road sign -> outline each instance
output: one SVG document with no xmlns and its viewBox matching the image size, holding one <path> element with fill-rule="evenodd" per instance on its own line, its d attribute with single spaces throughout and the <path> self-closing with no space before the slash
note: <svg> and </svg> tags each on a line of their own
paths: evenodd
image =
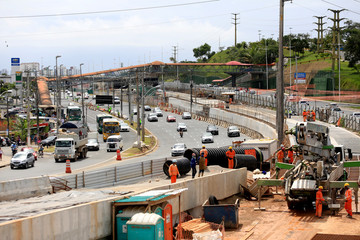
<svg viewBox="0 0 360 240">
<path fill-rule="evenodd" d="M 22 84 L 22 72 L 21 71 L 17 71 L 16 74 L 16 84 Z"/>
<path fill-rule="evenodd" d="M 113 104 L 113 96 L 109 95 L 96 95 L 96 104 Z"/>
<path fill-rule="evenodd" d="M 11 66 L 20 66 L 20 58 L 11 58 Z"/>
<path fill-rule="evenodd" d="M 294 78 L 297 79 L 306 79 L 306 73 L 302 72 L 297 72 L 299 73 L 294 73 Z"/>
</svg>

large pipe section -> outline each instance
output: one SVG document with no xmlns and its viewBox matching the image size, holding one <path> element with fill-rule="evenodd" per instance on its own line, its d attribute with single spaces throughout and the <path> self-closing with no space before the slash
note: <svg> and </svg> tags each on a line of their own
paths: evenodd
<svg viewBox="0 0 360 240">
<path fill-rule="evenodd" d="M 241 154 L 237 154 L 235 155 L 234 164 L 234 168 L 236 169 L 245 167 L 248 169 L 246 170 L 252 171 L 256 169 L 260 169 L 263 171 L 270 171 L 270 163 L 268 162 L 263 162 L 257 161 L 257 160 L 254 156 L 250 155 Z"/>
<path fill-rule="evenodd" d="M 228 147 L 224 147 L 222 148 L 207 148 L 208 154 L 208 165 L 218 165 L 222 167 L 227 168 L 228 166 L 228 160 L 226 156 L 226 152 L 228 151 Z M 249 152 L 255 153 L 256 157 L 256 160 L 259 164 L 263 162 L 263 155 L 260 149 L 255 147 L 241 147 L 237 148 L 233 148 L 236 154 L 249 155 L 250 155 Z M 187 149 L 184 154 L 184 158 L 185 157 L 190 160 L 193 152 L 194 153 L 195 153 L 197 158 L 199 157 L 201 148 L 190 148 L 192 149 Z"/>
<path fill-rule="evenodd" d="M 190 164 L 190 160 L 186 158 L 179 158 L 181 159 L 176 159 L 177 161 L 177 165 L 180 175 L 186 175 L 191 169 Z M 169 177 L 170 177 L 169 174 L 168 169 L 169 171 L 169 166 L 172 164 L 173 160 L 168 160 L 164 163 L 163 168 L 163 172 Z"/>
</svg>

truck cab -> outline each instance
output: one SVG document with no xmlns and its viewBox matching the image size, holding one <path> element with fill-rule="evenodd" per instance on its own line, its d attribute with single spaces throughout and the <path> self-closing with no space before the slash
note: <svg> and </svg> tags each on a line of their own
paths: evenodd
<svg viewBox="0 0 360 240">
<path fill-rule="evenodd" d="M 123 149 L 123 140 L 121 136 L 119 135 L 113 135 L 108 137 L 106 143 L 108 153 L 110 151 L 115 151 L 119 150 L 122 151 Z"/>
</svg>

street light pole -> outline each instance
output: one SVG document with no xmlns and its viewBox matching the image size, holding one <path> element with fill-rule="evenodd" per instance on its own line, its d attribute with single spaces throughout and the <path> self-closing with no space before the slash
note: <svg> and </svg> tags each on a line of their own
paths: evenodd
<svg viewBox="0 0 360 240">
<path fill-rule="evenodd" d="M 56 109 L 57 127 L 57 135 L 59 132 L 59 127 L 61 119 L 60 106 L 61 108 L 59 100 L 61 97 L 59 91 L 60 93 L 60 89 L 58 75 L 58 58 L 62 57 L 60 56 L 62 55 L 58 55 L 57 57 L 56 55 L 56 71 L 55 71 L 57 91 L 56 90 L 57 94 Z M 54 93 L 54 97 L 55 99 L 55 95 Z"/>
<path fill-rule="evenodd" d="M 28 69 L 27 72 L 27 146 L 30 146 L 31 142 L 30 139 L 31 141 L 30 134 L 31 136 L 30 131 L 30 84 L 29 75 L 30 71 Z"/>
<path fill-rule="evenodd" d="M 81 84 L 81 88 L 82 104 L 82 118 L 83 126 L 85 126 L 85 122 L 84 109 L 84 102 L 83 87 L 83 83 L 82 70 L 82 66 L 85 64 L 81 63 L 80 66 L 80 72 Z"/>
<path fill-rule="evenodd" d="M 266 38 L 264 38 L 265 40 L 265 44 L 266 58 L 266 78 L 267 90 L 269 89 L 268 76 L 268 59 L 267 55 L 268 57 L 267 52 L 267 42 Z"/>
<path fill-rule="evenodd" d="M 144 86 L 145 70 L 145 66 L 144 69 L 142 81 L 142 108 L 140 112 L 141 112 L 141 117 L 142 121 L 141 125 L 142 129 L 141 128 L 142 134 L 142 140 L 144 143 L 145 139 L 145 118 L 144 114 L 145 116 L 144 105 L 144 97 L 145 99 L 144 92 Z"/>
<path fill-rule="evenodd" d="M 6 113 L 7 117 L 7 137 L 10 138 L 10 133 L 9 135 L 10 130 L 9 117 L 9 97 L 7 97 L 7 115 Z M 6 91 L 1 94 L 1 96 L 9 93 L 12 94 L 12 90 L 8 90 Z"/>
</svg>

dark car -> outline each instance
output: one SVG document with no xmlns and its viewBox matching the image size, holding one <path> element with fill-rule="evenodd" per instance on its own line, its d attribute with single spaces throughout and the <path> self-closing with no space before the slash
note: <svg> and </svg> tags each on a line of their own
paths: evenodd
<svg viewBox="0 0 360 240">
<path fill-rule="evenodd" d="M 49 137 L 41 141 L 41 144 L 44 146 L 48 146 L 55 145 L 55 142 L 57 138 L 56 136 L 49 136 Z"/>
<path fill-rule="evenodd" d="M 208 125 L 206 131 L 207 132 L 209 132 L 213 135 L 219 135 L 219 131 L 217 126 L 215 125 Z"/>
</svg>

